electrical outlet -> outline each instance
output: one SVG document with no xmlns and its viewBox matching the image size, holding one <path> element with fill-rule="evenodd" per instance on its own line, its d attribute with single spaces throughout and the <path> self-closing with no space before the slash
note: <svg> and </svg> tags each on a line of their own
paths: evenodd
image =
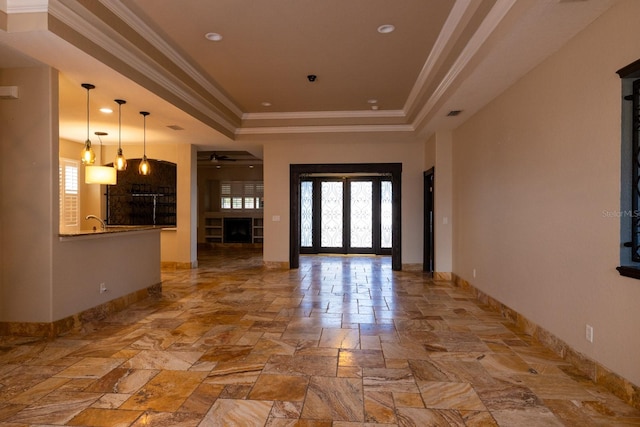
<svg viewBox="0 0 640 427">
<path fill-rule="evenodd" d="M 107 292 L 106 284 L 103 282 L 104 283 L 100 283 L 99 288 L 100 293 L 104 293 Z"/>
<path fill-rule="evenodd" d="M 594 335 L 593 327 L 591 325 L 587 324 L 586 326 L 586 330 L 585 337 L 588 342 L 593 343 Z"/>
</svg>

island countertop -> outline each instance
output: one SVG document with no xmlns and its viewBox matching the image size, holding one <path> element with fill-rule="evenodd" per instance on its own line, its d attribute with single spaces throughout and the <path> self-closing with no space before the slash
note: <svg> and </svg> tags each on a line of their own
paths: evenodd
<svg viewBox="0 0 640 427">
<path fill-rule="evenodd" d="M 154 231 L 161 231 L 166 227 L 152 226 L 130 226 L 114 225 L 112 226 L 108 226 L 104 229 L 97 227 L 93 227 L 92 229 L 78 230 L 76 229 L 60 230 L 59 235 L 61 241 L 66 240 L 76 240 L 79 238 L 98 238 L 118 235 L 124 233 L 132 233 Z"/>
</svg>

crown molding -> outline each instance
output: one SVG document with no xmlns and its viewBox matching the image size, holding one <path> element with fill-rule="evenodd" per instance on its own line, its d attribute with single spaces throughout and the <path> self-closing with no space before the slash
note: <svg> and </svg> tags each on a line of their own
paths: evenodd
<svg viewBox="0 0 640 427">
<path fill-rule="evenodd" d="M 136 32 L 166 56 L 171 62 L 175 64 L 200 86 L 213 96 L 238 117 L 242 117 L 243 111 L 195 68 L 177 51 L 159 35 L 144 22 L 140 17 L 135 14 L 120 1 L 112 0 L 100 0 L 100 2 Z"/>
<path fill-rule="evenodd" d="M 334 126 L 294 126 L 270 127 L 240 128 L 236 130 L 236 135 L 263 135 L 286 134 L 333 133 L 369 133 L 392 132 L 412 132 L 416 130 L 412 125 L 406 124 L 401 125 L 356 125 Z"/>
<path fill-rule="evenodd" d="M 461 53 L 435 90 L 417 115 L 413 123 L 415 128 L 419 128 L 439 101 L 443 98 L 447 90 L 452 86 L 456 79 L 480 49 L 507 14 L 517 0 L 498 0 L 482 22 Z"/>
<path fill-rule="evenodd" d="M 416 105 L 420 93 L 427 84 L 437 63 L 441 58 L 447 46 L 451 41 L 453 35 L 458 31 L 461 24 L 468 11 L 472 8 L 472 0 L 458 0 L 455 3 L 440 32 L 436 41 L 423 67 L 420 72 L 412 89 L 408 96 L 403 109 L 406 113 L 412 110 Z"/>
<path fill-rule="evenodd" d="M 114 29 L 74 0 L 50 0 L 49 7 L 49 14 L 78 33 L 83 37 L 104 49 L 120 61 L 163 88 L 176 97 L 194 109 L 217 123 L 229 136 L 234 134 L 237 124 L 233 122 L 235 118 L 239 122 L 240 115 L 232 117 L 217 108 L 184 83 L 176 78 L 167 70 L 159 65 L 142 50 L 130 42 Z M 71 8 L 67 3 L 74 3 Z"/>
<path fill-rule="evenodd" d="M 250 113 L 246 113 L 242 115 L 242 120 L 301 120 L 324 119 L 359 118 L 374 118 L 378 119 L 383 118 L 402 118 L 406 117 L 404 110 L 358 110 L 356 111 L 328 111 L 306 112 L 272 112 Z"/>
<path fill-rule="evenodd" d="M 48 11 L 48 0 L 0 0 L 0 10 L 8 14 L 19 13 L 39 13 Z"/>
</svg>

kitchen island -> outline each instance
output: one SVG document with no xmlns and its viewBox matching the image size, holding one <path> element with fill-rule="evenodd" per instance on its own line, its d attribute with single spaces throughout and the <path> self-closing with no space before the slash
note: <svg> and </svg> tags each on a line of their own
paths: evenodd
<svg viewBox="0 0 640 427">
<path fill-rule="evenodd" d="M 160 296 L 161 290 L 160 227 L 133 226 L 129 227 L 110 227 L 85 230 L 61 230 L 53 243 L 52 252 L 51 279 L 48 292 L 30 296 L 36 309 L 17 312 L 9 321 L 0 323 L 0 334 L 38 336 L 56 336 L 97 319 L 101 319 L 149 296 Z"/>
</svg>

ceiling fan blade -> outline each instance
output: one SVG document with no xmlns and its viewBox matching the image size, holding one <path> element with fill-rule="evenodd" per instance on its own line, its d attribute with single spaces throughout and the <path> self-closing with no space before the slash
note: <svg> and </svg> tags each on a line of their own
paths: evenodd
<svg viewBox="0 0 640 427">
<path fill-rule="evenodd" d="M 209 161 L 214 163 L 219 162 L 223 162 L 237 161 L 237 159 L 232 158 L 226 155 L 219 155 L 215 153 L 214 153 L 209 156 Z"/>
</svg>

